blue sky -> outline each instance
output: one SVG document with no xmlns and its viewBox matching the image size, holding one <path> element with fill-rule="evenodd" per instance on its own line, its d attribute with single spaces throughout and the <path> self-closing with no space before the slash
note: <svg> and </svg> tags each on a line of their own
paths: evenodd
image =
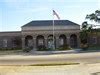
<svg viewBox="0 0 100 75">
<path fill-rule="evenodd" d="M 76 23 L 80 24 L 85 20 L 85 16 L 88 14 L 93 13 L 94 11 L 99 9 L 100 7 L 100 0 L 0 0 L 0 31 L 19 31 L 21 30 L 21 26 L 33 20 L 51 20 L 53 19 L 52 10 L 53 8 L 56 11 L 62 20 L 64 19 L 65 20 L 70 20 Z M 56 16 L 55 19 L 57 19 Z"/>
</svg>

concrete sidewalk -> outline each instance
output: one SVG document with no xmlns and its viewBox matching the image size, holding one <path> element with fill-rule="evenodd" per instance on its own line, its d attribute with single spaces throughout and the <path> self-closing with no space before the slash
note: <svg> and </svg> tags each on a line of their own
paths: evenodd
<svg viewBox="0 0 100 75">
<path fill-rule="evenodd" d="M 78 48 L 77 50 L 67 50 L 57 51 L 59 50 L 52 51 L 54 50 L 50 51 L 36 51 L 32 50 L 29 52 L 24 52 L 20 50 L 18 51 L 0 51 L 0 56 L 7 55 L 46 55 L 59 54 L 70 54 L 74 53 L 72 54 L 77 53 L 79 52 Z"/>
<path fill-rule="evenodd" d="M 35 55 L 43 55 L 56 54 L 67 54 L 78 53 L 79 52 L 78 48 L 77 50 L 68 50 L 56 51 L 51 50 L 53 51 L 31 51 L 28 53 Z"/>
<path fill-rule="evenodd" d="M 22 50 L 16 51 L 0 51 L 0 56 L 9 55 L 35 55 L 33 56 L 40 55 L 48 55 L 61 54 L 73 54 L 86 53 L 94 53 L 98 51 L 83 51 L 80 49 L 74 49 L 72 50 L 64 50 L 58 51 L 60 50 L 56 50 L 52 51 L 54 50 L 48 51 L 36 51 L 32 50 L 29 52 L 23 52 Z M 99 50 L 98 52 L 100 52 Z"/>
</svg>

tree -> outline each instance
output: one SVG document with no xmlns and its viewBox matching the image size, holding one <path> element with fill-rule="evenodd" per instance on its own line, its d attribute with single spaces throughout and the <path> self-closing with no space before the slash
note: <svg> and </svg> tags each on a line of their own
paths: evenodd
<svg viewBox="0 0 100 75">
<path fill-rule="evenodd" d="M 81 44 L 83 45 L 81 46 L 82 48 L 87 48 L 89 45 L 88 45 L 88 37 L 90 37 L 90 35 L 92 35 L 92 32 L 94 32 L 94 30 L 93 27 L 94 25 L 93 24 L 88 24 L 88 22 L 86 21 L 82 23 L 82 28 L 81 28 L 82 29 L 80 33 Z M 85 19 L 89 19 L 90 21 L 94 21 L 95 23 L 99 23 L 100 22 L 100 10 L 96 10 L 95 13 L 90 14 L 86 15 Z M 97 32 L 97 29 L 95 29 L 95 32 Z M 96 25 L 95 25 L 96 26 Z"/>
<path fill-rule="evenodd" d="M 88 47 L 88 38 L 90 33 L 91 35 L 92 31 L 92 25 L 90 25 L 86 22 L 88 21 L 86 21 L 82 23 L 82 28 L 80 29 L 82 29 L 80 33 L 81 45 L 82 50 L 83 49 L 87 49 Z"/>
<path fill-rule="evenodd" d="M 89 31 L 91 35 L 93 30 L 94 34 L 95 32 L 97 36 L 98 34 L 98 29 L 94 29 L 93 26 L 100 26 L 99 22 L 100 24 L 100 10 L 97 10 L 93 13 L 88 15 L 87 14 L 85 18 L 91 20 L 89 21 L 94 21 L 94 22 L 99 24 L 97 25 L 93 25 L 93 24 L 89 27 L 88 31 Z M 93 28 L 93 29 L 92 30 L 92 28 Z"/>
<path fill-rule="evenodd" d="M 87 38 L 88 32 L 87 31 L 88 27 L 88 23 L 86 21 L 82 23 L 82 29 L 81 27 L 82 31 L 80 32 L 80 36 L 81 42 L 82 44 L 86 44 L 87 42 Z"/>
<path fill-rule="evenodd" d="M 86 17 L 84 18 L 91 20 L 91 21 L 100 22 L 100 10 L 96 10 L 95 13 L 90 14 L 86 15 Z"/>
</svg>

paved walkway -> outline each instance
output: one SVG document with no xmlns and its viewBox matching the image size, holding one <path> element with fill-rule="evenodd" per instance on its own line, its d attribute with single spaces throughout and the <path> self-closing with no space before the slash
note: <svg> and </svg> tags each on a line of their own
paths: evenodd
<svg viewBox="0 0 100 75">
<path fill-rule="evenodd" d="M 44 55 L 57 54 L 67 54 L 78 53 L 79 51 L 79 49 L 75 50 L 70 50 L 58 51 L 31 51 L 30 54 L 37 55 Z"/>
<path fill-rule="evenodd" d="M 36 55 L 34 56 L 39 55 L 47 55 L 60 54 L 74 54 L 83 53 L 87 53 L 98 52 L 94 50 L 95 51 L 83 51 L 79 49 L 75 49 L 73 50 L 69 50 L 55 51 L 51 50 L 53 51 L 36 51 L 32 50 L 29 52 L 23 52 L 22 50 L 12 51 L 14 50 L 10 51 L 0 51 L 0 56 L 9 55 Z M 100 52 L 100 50 L 97 51 Z"/>
<path fill-rule="evenodd" d="M 69 50 L 57 51 L 36 51 L 32 50 L 29 52 L 24 52 L 21 50 L 15 51 L 11 50 L 13 51 L 0 51 L 0 56 L 5 55 L 44 55 L 57 54 L 65 54 L 78 53 L 78 50 Z"/>
</svg>

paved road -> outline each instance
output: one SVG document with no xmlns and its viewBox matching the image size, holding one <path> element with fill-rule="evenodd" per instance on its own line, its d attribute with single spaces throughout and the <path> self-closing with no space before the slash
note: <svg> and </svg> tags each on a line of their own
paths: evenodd
<svg viewBox="0 0 100 75">
<path fill-rule="evenodd" d="M 79 63 L 100 63 L 100 52 L 94 52 L 90 53 L 80 53 L 74 54 L 76 53 L 70 54 L 60 54 L 46 55 L 39 55 L 35 56 L 29 55 L 10 55 L 0 56 L 0 65 L 25 65 L 40 64 L 45 64 L 50 63 L 48 64 L 55 63 L 62 63 L 69 62 L 67 63 L 71 62 L 74 63 L 72 62 Z"/>
</svg>

